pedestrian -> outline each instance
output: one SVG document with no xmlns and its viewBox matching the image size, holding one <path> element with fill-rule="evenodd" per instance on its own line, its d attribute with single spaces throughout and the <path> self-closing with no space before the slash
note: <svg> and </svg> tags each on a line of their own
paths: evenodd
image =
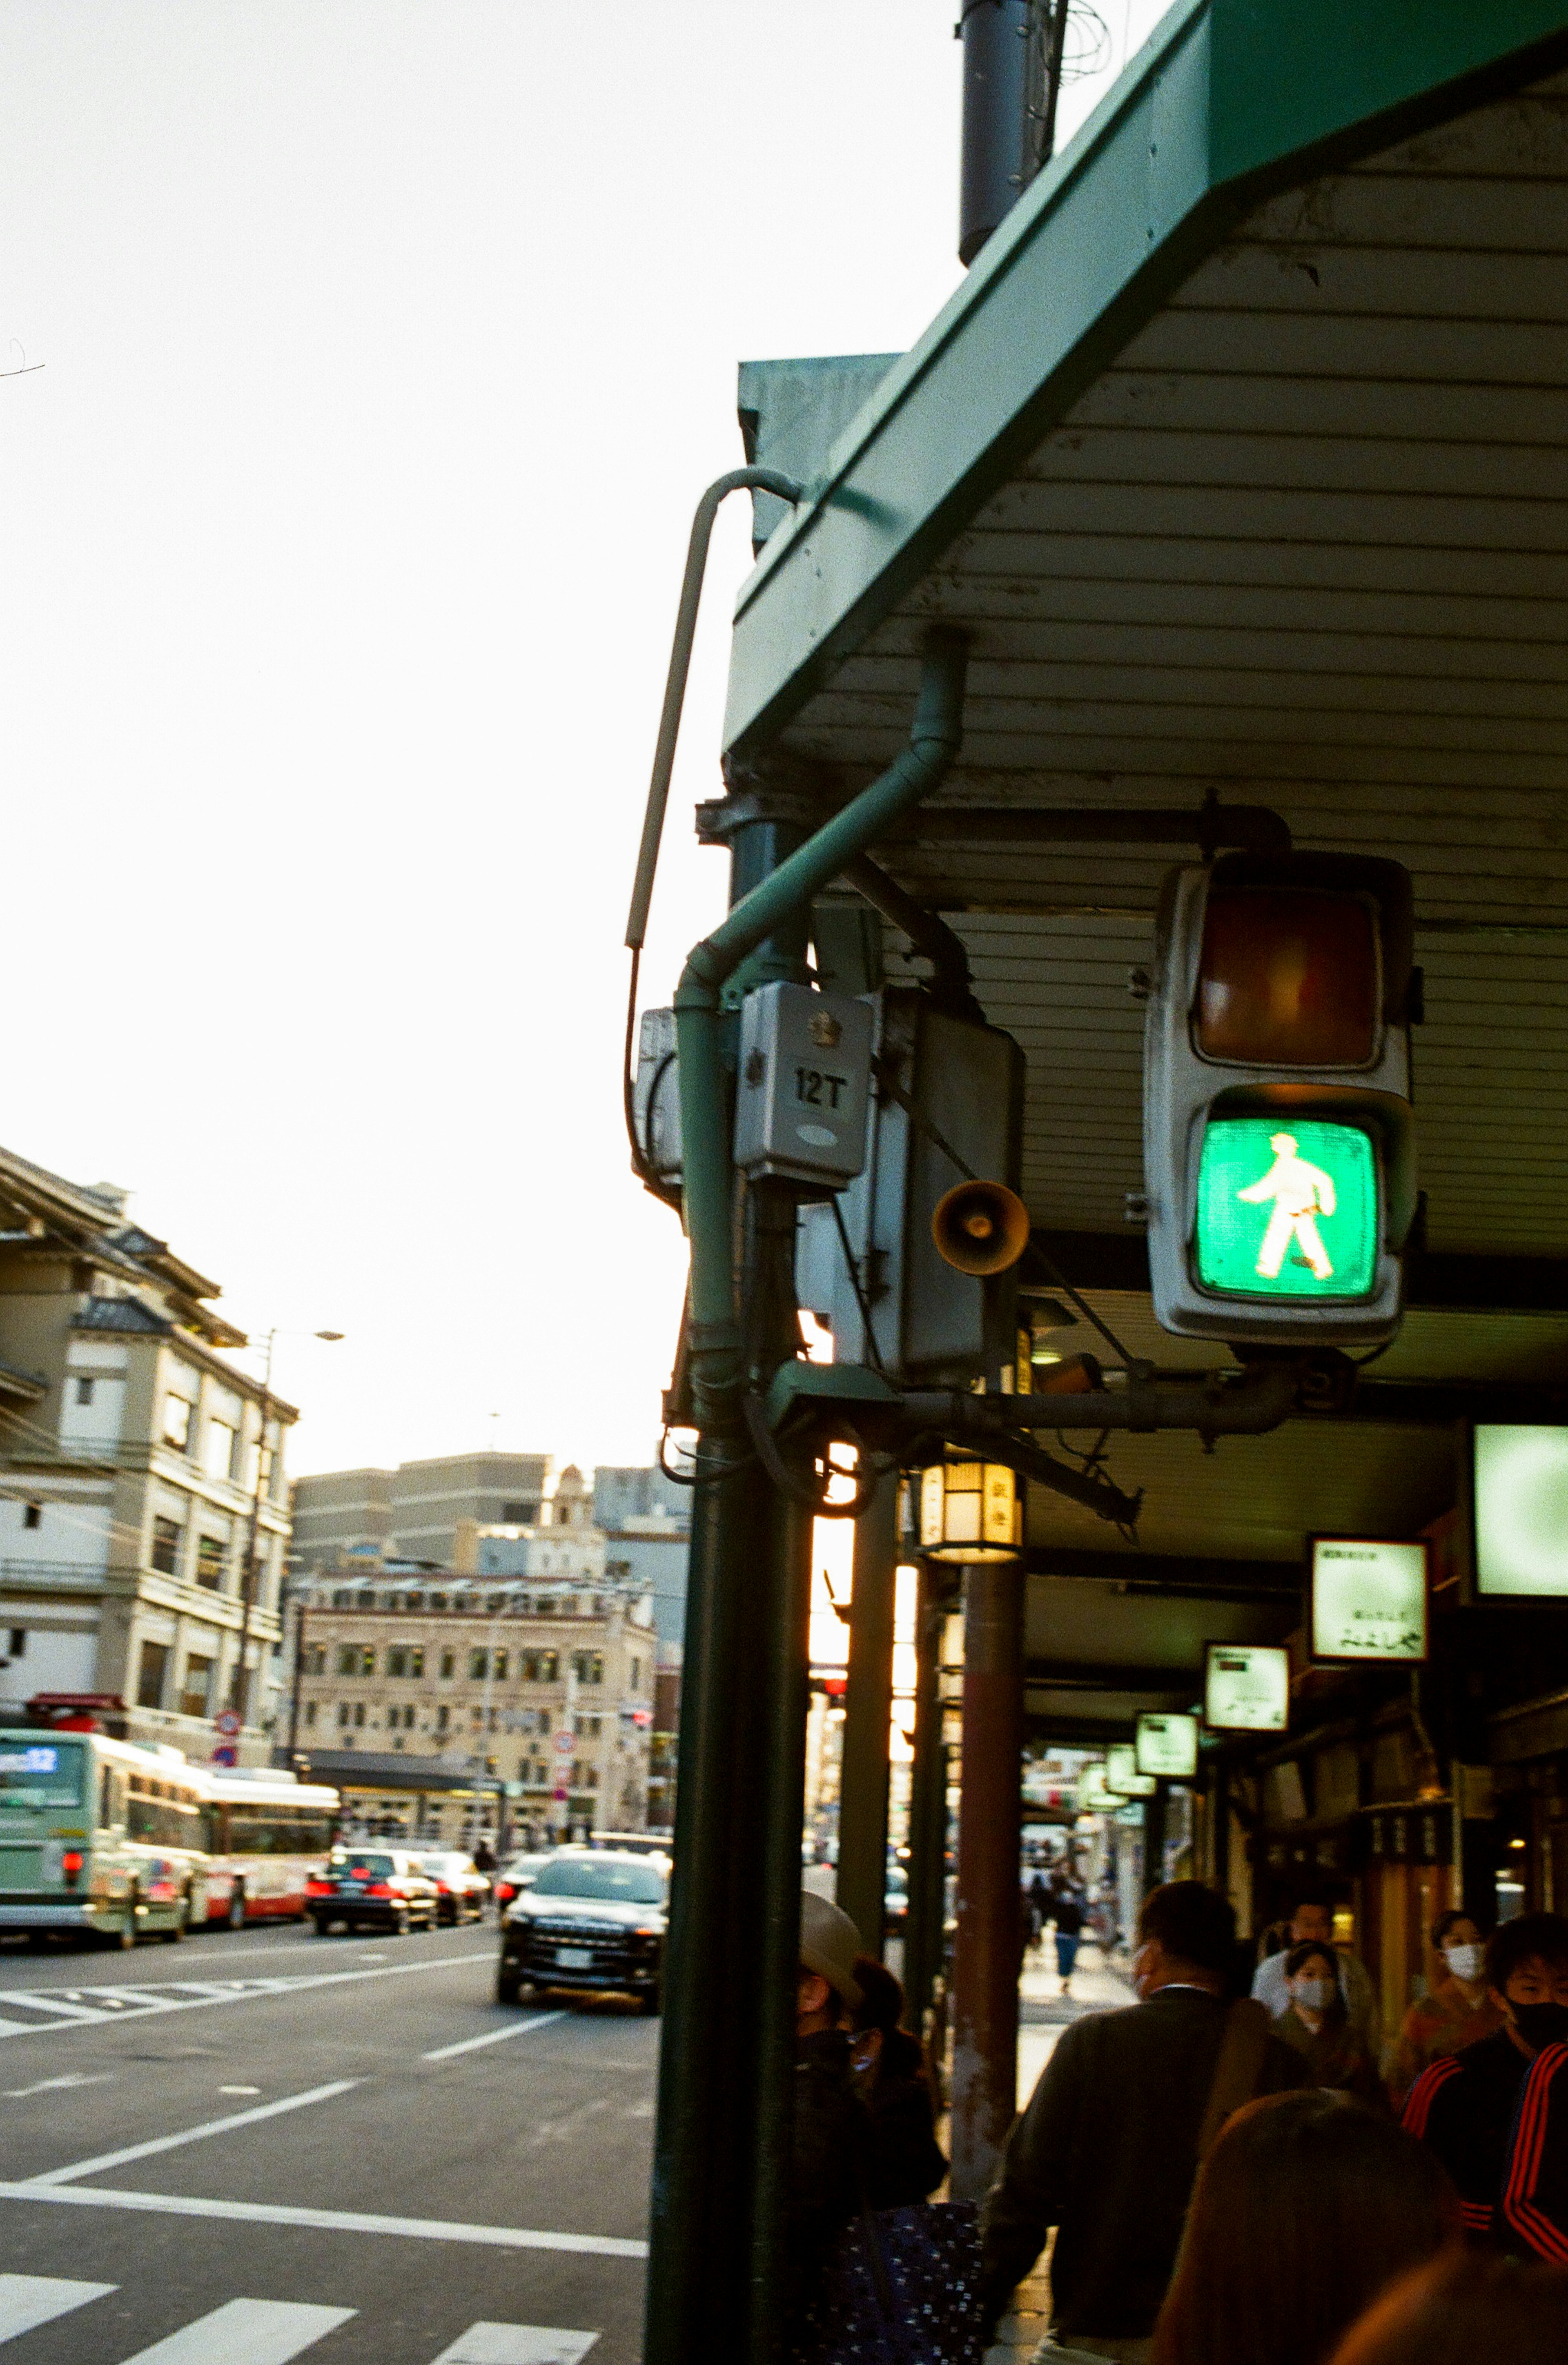
<svg viewBox="0 0 1568 2365">
<path fill-rule="evenodd" d="M 1496 2358 L 1511 2365 L 1560 2365 L 1568 2353 L 1568 2270 L 1540 2268 L 1524 2274 L 1508 2261 L 1474 2255 L 1444 2258 L 1401 2280 L 1350 2330 L 1330 2365 L 1474 2365 L 1477 2359 Z"/>
<path fill-rule="evenodd" d="M 1333 1945 L 1333 1911 L 1317 1890 L 1299 1891 L 1291 1911 L 1286 1945 L 1259 1963 L 1250 1991 L 1274 2020 L 1280 2018 L 1288 2007 L 1286 1960 L 1290 1948 L 1312 1941 Z M 1382 2053 L 1381 2016 L 1373 1983 L 1358 1958 L 1335 1946 L 1334 1955 L 1336 1973 L 1350 2026 L 1370 2060 L 1380 2063 Z"/>
<path fill-rule="evenodd" d="M 945 2180 L 948 2164 L 936 2140 L 934 2098 L 919 2040 L 902 2026 L 905 1998 L 900 1980 L 879 1960 L 860 1954 L 852 1967 L 862 1998 L 851 2019 L 851 2057 L 856 2084 L 869 2114 L 869 2135 L 865 2159 L 866 2199 L 873 2209 L 897 2208 L 925 2200 Z"/>
<path fill-rule="evenodd" d="M 487 1833 L 480 1833 L 473 1852 L 473 1860 L 476 1869 L 481 1872 L 489 1873 L 496 1869 L 497 1858 Z"/>
<path fill-rule="evenodd" d="M 1132 1975 L 1141 2001 L 1130 2007 L 1086 2015 L 1062 2032 L 1025 2113 L 1015 2124 L 982 2217 L 982 2305 L 990 2327 L 1056 2228 L 1051 2270 L 1054 2339 L 1140 2365 L 1173 2268 L 1204 2135 L 1251 2096 L 1304 2084 L 1303 2065 L 1251 2003 L 1226 2003 L 1235 1945 L 1234 1914 L 1226 1899 L 1190 1879 L 1155 1889 L 1142 1908 Z"/>
<path fill-rule="evenodd" d="M 861 2180 L 869 2135 L 869 2116 L 854 2081 L 848 2020 L 863 2000 L 854 1966 L 861 1950 L 858 1932 L 849 1916 L 829 1900 L 802 1889 L 797 1994 L 792 2168 L 787 2236 L 786 2352 L 794 2356 L 812 2345 L 808 2316 L 820 2287 L 830 2249 L 861 2203 Z"/>
<path fill-rule="evenodd" d="M 1568 2020 L 1568 1922 L 1553 1912 L 1522 1914 L 1502 1924 L 1487 1943 L 1485 1971 L 1488 1988 L 1504 2024 L 1456 2054 L 1439 2056 L 1419 2075 L 1406 2102 L 1402 2124 L 1439 2158 L 1458 2192 L 1466 2229 L 1477 2240 L 1520 2247 L 1500 2209 L 1510 2135 L 1527 2071 L 1539 2055 L 1560 2037 Z"/>
<path fill-rule="evenodd" d="M 1053 1892 L 1049 1910 L 1054 1925 L 1054 1940 L 1057 1968 L 1062 1996 L 1069 1995 L 1071 1977 L 1086 1918 L 1082 1900 L 1070 1882 L 1065 1881 Z"/>
<path fill-rule="evenodd" d="M 1461 2240 L 1456 2196 L 1438 2162 L 1381 2112 L 1320 2090 L 1258 2100 L 1237 2113 L 1218 2136 L 1198 2176 L 1176 2273 L 1155 2329 L 1152 2365 L 1326 2365 L 1343 2334 L 1391 2282 Z"/>
<path fill-rule="evenodd" d="M 1376 2067 L 1350 2025 L 1338 1984 L 1337 1960 L 1333 1948 L 1325 1942 L 1310 1941 L 1292 1948 L 1284 1958 L 1289 2002 L 1285 2012 L 1273 2022 L 1274 2032 L 1302 2056 L 1312 2085 L 1350 2094 L 1370 2105 L 1384 2105 L 1384 2090 Z"/>
<path fill-rule="evenodd" d="M 1441 1913 L 1430 1931 L 1430 1942 L 1439 1975 L 1428 1994 L 1410 2006 L 1401 2028 L 1391 2066 L 1389 2088 L 1396 2108 L 1401 2106 L 1418 2076 L 1437 2057 L 1458 2053 L 1478 2039 L 1495 2034 L 1503 2024 L 1502 2012 L 1490 1996 L 1486 1981 L 1484 1943 L 1476 1922 L 1461 1909 Z"/>
</svg>

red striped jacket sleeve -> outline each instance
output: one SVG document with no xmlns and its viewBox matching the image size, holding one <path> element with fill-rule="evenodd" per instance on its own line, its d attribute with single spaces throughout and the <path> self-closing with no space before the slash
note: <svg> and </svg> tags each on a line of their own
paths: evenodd
<svg viewBox="0 0 1568 2365">
<path fill-rule="evenodd" d="M 1568 2081 L 1559 2082 L 1568 2061 L 1568 2044 L 1547 2046 L 1535 2058 L 1523 2082 L 1506 2160 L 1502 2195 L 1503 2215 L 1521 2239 L 1542 2259 L 1568 2263 Z"/>
<path fill-rule="evenodd" d="M 1401 2122 L 1405 2131 L 1419 2139 L 1426 2138 L 1433 2100 L 1443 2085 L 1461 2071 L 1461 2063 L 1457 2056 L 1444 2056 L 1436 2059 L 1418 2077 L 1406 2098 Z"/>
</svg>

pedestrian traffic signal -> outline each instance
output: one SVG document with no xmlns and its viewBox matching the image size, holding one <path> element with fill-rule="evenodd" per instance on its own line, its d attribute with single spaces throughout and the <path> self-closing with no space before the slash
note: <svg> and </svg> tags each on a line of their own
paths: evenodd
<svg viewBox="0 0 1568 2365">
<path fill-rule="evenodd" d="M 1267 857 L 1236 856 L 1170 873 L 1161 897 L 1146 1033 L 1145 1148 L 1150 1277 L 1157 1319 L 1175 1333 L 1245 1342 L 1356 1343 L 1391 1337 L 1401 1317 L 1401 1254 L 1417 1205 L 1408 1032 L 1417 997 L 1409 874 L 1391 861 L 1316 853 Z"/>
</svg>

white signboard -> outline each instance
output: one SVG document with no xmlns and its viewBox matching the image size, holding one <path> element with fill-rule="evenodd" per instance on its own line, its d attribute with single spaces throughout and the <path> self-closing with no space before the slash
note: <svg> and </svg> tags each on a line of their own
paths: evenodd
<svg viewBox="0 0 1568 2365">
<path fill-rule="evenodd" d="M 1106 1752 L 1104 1780 L 1106 1788 L 1114 1796 L 1124 1799 L 1139 1799 L 1155 1795 L 1159 1785 L 1152 1777 L 1138 1770 L 1135 1746 L 1132 1743 L 1110 1745 Z"/>
<path fill-rule="evenodd" d="M 1396 1542 L 1334 1537 L 1311 1539 L 1311 1651 L 1314 1660 L 1324 1662 L 1392 1661 L 1419 1663 L 1428 1657 L 1428 1546 L 1422 1541 Z"/>
<path fill-rule="evenodd" d="M 1283 1647 L 1212 1642 L 1207 1646 L 1204 1721 L 1213 1731 L 1286 1731 L 1288 1721 L 1289 1697 L 1289 1659 Z"/>
<path fill-rule="evenodd" d="M 1479 1595 L 1548 1597 L 1568 1597 L 1568 1427 L 1477 1424 L 1473 1439 L 1475 1575 Z"/>
<path fill-rule="evenodd" d="M 1199 1723 L 1196 1716 L 1189 1714 L 1145 1713 L 1138 1718 L 1135 1748 L 1137 1764 L 1140 1773 L 1182 1780 L 1193 1778 L 1197 1770 Z"/>
</svg>

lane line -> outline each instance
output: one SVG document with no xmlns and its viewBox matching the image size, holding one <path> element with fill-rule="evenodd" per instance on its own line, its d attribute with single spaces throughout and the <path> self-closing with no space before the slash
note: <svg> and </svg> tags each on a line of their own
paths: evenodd
<svg viewBox="0 0 1568 2365">
<path fill-rule="evenodd" d="M 45 1995 L 28 1990 L 6 1990 L 7 2008 L 20 2006 L 55 2015 L 67 2023 L 101 2023 L 109 2015 L 103 2010 L 88 2007 L 78 2002 L 66 2001 L 57 2001 Z M 50 2023 L 49 2034 L 64 2033 Z"/>
<path fill-rule="evenodd" d="M 8 2341 L 117 2290 L 116 2284 L 40 2276 L 7 2273 L 0 2275 L 0 2343 Z"/>
<path fill-rule="evenodd" d="M 43 2173 L 29 2181 L 41 2186 L 61 2186 L 83 2178 L 319 2102 L 349 2091 L 364 2081 L 359 2078 L 335 2081 L 297 2094 L 221 2117 L 191 2128 L 97 2156 Z"/>
<path fill-rule="evenodd" d="M 106 2082 L 115 2082 L 118 2072 L 99 2073 L 67 2073 L 58 2077 L 41 2079 L 20 2089 L 3 2090 L 5 2099 L 26 2099 L 43 2092 L 70 2090 Z"/>
<path fill-rule="evenodd" d="M 479 2322 L 471 2326 L 432 2361 L 432 2365 L 577 2365 L 598 2341 L 599 2334 L 496 2322 Z"/>
<path fill-rule="evenodd" d="M 237 2299 L 226 2303 L 125 2361 L 125 2365 L 284 2365 L 358 2313 L 350 2308 L 263 2300 Z"/>
<path fill-rule="evenodd" d="M 426 2062 L 439 2062 L 526 2034 L 567 2017 L 566 2010 L 556 2010 L 489 2031 L 476 2036 L 426 2052 L 420 2057 Z"/>
<path fill-rule="evenodd" d="M 95 2207 L 230 2222 L 386 2235 L 400 2238 L 451 2242 L 515 2250 L 534 2250 L 641 2260 L 647 2259 L 648 2243 L 639 2240 L 278 2204 L 254 2203 L 107 2188 L 46 2183 L 41 2179 L 27 2182 L 0 2182 L 0 2200 Z"/>
<path fill-rule="evenodd" d="M 123 2013 L 64 2006 L 73 2017 L 28 2024 L 0 2023 L 0 2042 L 13 2036 L 47 2034 L 57 2039 L 88 2025 L 124 2024 L 151 2012 L 165 2013 L 271 2000 L 309 1992 L 328 1986 L 419 1974 L 440 1968 L 470 1965 L 488 1959 L 488 1949 L 448 1957 L 432 1957 L 368 1969 L 350 1970 L 254 1983 L 239 1990 L 214 1994 L 181 1995 L 151 2006 L 136 2006 Z M 35 2004 L 36 1998 L 7 1991 L 6 2001 Z M 41 2002 L 38 2008 L 52 2012 L 62 2008 Z"/>
<path fill-rule="evenodd" d="M 0 1977 L 0 2008 L 10 1995 L 47 1996 L 56 1993 L 77 1999 L 84 1994 L 98 1997 L 143 1989 L 241 1984 L 221 1976 L 216 1955 L 211 1980 L 199 1977 L 158 1982 L 129 1980 L 122 1987 L 120 1983 L 95 1984 L 84 1990 L 79 1980 L 68 1984 L 61 1982 L 40 1988 L 30 1980 L 23 1987 L 12 1987 Z M 385 1945 L 337 1948 L 330 1942 L 314 1939 L 289 1942 L 274 1946 L 224 1949 L 220 1957 L 223 1967 L 241 1959 L 274 1960 L 282 1956 L 305 1955 L 319 1962 L 327 1952 L 351 1952 L 356 1964 L 374 1965 L 387 1960 Z M 489 1947 L 475 1948 L 475 1960 L 489 1954 Z M 476 1928 L 472 1935 L 481 1939 L 487 1933 Z"/>
</svg>

